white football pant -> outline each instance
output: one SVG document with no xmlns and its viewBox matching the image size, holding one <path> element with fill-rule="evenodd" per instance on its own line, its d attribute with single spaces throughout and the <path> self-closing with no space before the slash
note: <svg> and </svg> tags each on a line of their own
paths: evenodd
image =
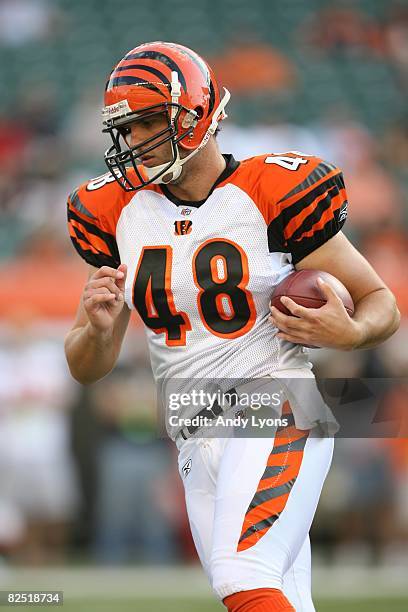
<svg viewBox="0 0 408 612">
<path fill-rule="evenodd" d="M 265 588 L 281 589 L 298 612 L 310 612 L 315 610 L 311 596 L 311 562 L 309 532 L 324 481 L 330 466 L 333 450 L 333 438 L 315 437 L 307 431 L 297 430 L 293 425 L 272 438 L 189 438 L 179 444 L 179 472 L 184 484 L 187 509 L 192 533 L 198 555 L 217 596 L 222 599 L 238 591 Z"/>
</svg>

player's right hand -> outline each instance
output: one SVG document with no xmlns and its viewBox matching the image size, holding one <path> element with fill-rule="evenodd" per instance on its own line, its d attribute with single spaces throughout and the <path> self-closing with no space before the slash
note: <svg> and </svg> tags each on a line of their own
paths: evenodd
<svg viewBox="0 0 408 612">
<path fill-rule="evenodd" d="M 124 306 L 124 293 L 127 270 L 127 266 L 122 264 L 116 269 L 106 266 L 101 267 L 90 277 L 83 291 L 83 304 L 91 325 L 96 332 L 102 333 L 112 331 L 115 321 L 121 312 Z"/>
</svg>

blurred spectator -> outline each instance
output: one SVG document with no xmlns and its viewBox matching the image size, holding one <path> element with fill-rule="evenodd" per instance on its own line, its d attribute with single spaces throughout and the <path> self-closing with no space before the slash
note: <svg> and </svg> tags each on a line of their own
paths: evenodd
<svg viewBox="0 0 408 612">
<path fill-rule="evenodd" d="M 102 92 L 98 83 L 98 87 L 93 88 L 92 86 L 86 89 L 82 96 L 77 100 L 77 104 L 71 109 L 71 113 L 67 116 L 63 129 L 63 133 L 66 144 L 65 151 L 69 154 L 69 163 L 88 168 L 93 166 L 101 168 L 103 163 L 103 153 L 111 144 L 110 136 L 101 132 L 103 127 L 101 109 L 103 105 L 102 100 Z"/>
<path fill-rule="evenodd" d="M 408 116 L 407 116 L 390 125 L 384 139 L 386 156 L 390 169 L 404 171 L 402 170 L 407 170 L 408 164 Z"/>
<path fill-rule="evenodd" d="M 98 383 L 94 389 L 92 403 L 102 430 L 97 458 L 97 479 L 94 553 L 98 561 L 105 563 L 121 563 L 133 561 L 141 561 L 149 563 L 166 563 L 178 558 L 178 550 L 175 535 L 179 527 L 178 508 L 182 502 L 179 493 L 165 485 L 172 476 L 175 466 L 168 442 L 156 438 L 155 393 L 151 378 L 144 370 L 130 370 L 117 368 L 108 378 Z"/>
<path fill-rule="evenodd" d="M 222 126 L 218 139 L 221 149 L 226 152 L 232 152 L 237 160 L 263 153 L 281 153 L 290 150 L 304 151 L 306 153 L 324 155 L 320 152 L 321 146 L 321 141 L 308 126 L 301 126 L 293 124 L 285 124 L 267 125 L 261 124 L 245 127 L 226 122 L 226 126 Z"/>
<path fill-rule="evenodd" d="M 405 195 L 404 217 L 406 228 L 408 225 L 408 115 L 396 121 L 391 124 L 383 137 L 382 149 L 383 158 L 389 171 L 399 178 L 404 189 Z"/>
<path fill-rule="evenodd" d="M 0 44 L 7 46 L 14 47 L 29 43 L 33 41 L 42 40 L 55 31 L 58 13 L 54 7 L 50 6 L 46 0 L 0 0 Z"/>
<path fill-rule="evenodd" d="M 8 214 L 10 211 L 10 202 L 13 195 L 18 191 L 20 178 L 23 173 L 23 168 L 29 145 L 31 141 L 31 133 L 29 129 L 15 118 L 6 117 L 0 114 L 0 214 Z"/>
<path fill-rule="evenodd" d="M 243 36 L 236 36 L 231 45 L 219 56 L 211 59 L 211 63 L 219 82 L 236 94 L 248 97 L 255 96 L 265 92 L 277 92 L 291 90 L 296 82 L 296 71 L 294 66 L 285 55 L 271 46 L 252 39 L 250 33 L 246 32 Z"/>
<path fill-rule="evenodd" d="M 44 138 L 56 135 L 60 129 L 57 102 L 57 93 L 54 84 L 43 80 L 38 80 L 31 75 L 27 75 L 18 96 L 19 106 L 13 110 L 13 118 L 26 127 L 30 132 L 33 138 Z"/>
<path fill-rule="evenodd" d="M 386 49 L 389 57 L 397 69 L 399 81 L 404 88 L 408 88 L 408 7 L 404 4 L 399 2 L 392 5 L 389 10 L 389 17 L 385 25 L 385 35 Z"/>
<path fill-rule="evenodd" d="M 332 55 L 373 56 L 382 56 L 384 51 L 384 42 L 381 28 L 371 17 L 358 9 L 349 0 L 329 6 L 325 6 L 304 24 L 302 24 L 302 37 L 319 49 Z"/>
<path fill-rule="evenodd" d="M 359 164 L 361 159 L 365 159 L 368 156 L 376 158 L 378 147 L 377 141 L 367 128 L 348 114 L 348 110 L 330 106 L 330 107 L 323 109 L 318 121 L 313 125 L 313 132 L 319 143 L 319 152 L 318 154 L 336 164 L 345 172 L 354 172 L 355 166 Z"/>
<path fill-rule="evenodd" d="M 378 358 L 383 367 L 382 376 L 389 377 L 395 380 L 396 387 L 401 384 L 400 392 L 403 388 L 406 392 L 406 384 L 408 377 L 408 318 L 405 317 L 397 334 L 388 339 L 381 347 L 377 349 Z M 402 422 L 408 425 L 408 413 L 405 406 L 404 411 L 401 415 Z M 400 433 L 408 437 L 408 428 Z M 398 393 L 397 401 L 400 405 L 400 396 Z"/>
<path fill-rule="evenodd" d="M 331 531 L 331 537 L 336 545 L 332 554 L 337 562 L 347 564 L 352 563 L 380 562 L 384 558 L 389 542 L 396 540 L 397 531 L 395 522 L 396 510 L 396 487 L 387 440 L 383 441 L 371 439 L 356 438 L 336 440 L 335 458 L 321 497 L 319 513 L 327 513 L 326 522 L 326 529 Z"/>
<path fill-rule="evenodd" d="M 0 533 L 0 546 L 5 543 L 8 547 L 12 559 L 21 563 L 35 564 L 62 561 L 66 553 L 68 528 L 75 516 L 78 501 L 76 478 L 69 446 L 69 416 L 66 411 L 69 405 L 72 387 L 67 371 L 61 346 L 52 337 L 48 338 L 45 328 L 38 328 L 29 307 L 24 308 L 14 309 L 3 334 L 0 350 L 0 505 L 7 520 Z M 10 542 L 10 538 L 14 539 L 13 547 Z"/>
<path fill-rule="evenodd" d="M 345 176 L 348 187 L 348 193 L 351 204 L 349 215 L 350 223 L 362 233 L 372 231 L 376 229 L 397 226 L 402 222 L 402 195 L 400 190 L 386 170 L 368 155 L 365 159 L 361 158 L 358 164 L 354 166 L 352 171 L 348 171 Z"/>
<path fill-rule="evenodd" d="M 378 148 L 373 139 L 364 139 L 360 147 L 354 146 L 354 155 L 350 163 L 346 163 L 345 172 L 345 177 L 350 204 L 349 219 L 350 224 L 362 234 L 367 233 L 379 228 L 384 229 L 391 226 L 400 226 L 402 219 L 402 206 L 403 198 L 401 190 L 392 175 L 379 162 Z"/>
<path fill-rule="evenodd" d="M 395 294 L 399 308 L 403 317 L 408 317 L 408 288 L 406 280 L 407 273 L 406 266 L 408 259 L 408 233 L 398 226 L 398 217 L 390 219 L 388 224 L 384 219 L 384 230 L 379 227 L 377 231 L 366 237 L 363 243 L 363 251 L 366 257 L 386 283 Z M 402 330 L 400 329 L 398 333 L 390 339 L 396 350 L 395 342 L 401 344 L 401 349 L 406 346 L 402 340 Z M 387 344 L 378 349 L 385 352 Z M 403 374 L 392 374 L 396 376 L 408 374 L 408 370 Z M 387 231 L 386 225 L 390 226 Z"/>
<path fill-rule="evenodd" d="M 389 348 L 389 363 L 393 365 L 394 355 L 391 350 L 396 348 L 398 365 L 390 371 L 391 375 L 401 375 L 400 379 L 396 379 L 385 400 L 386 407 L 393 418 L 397 418 L 401 424 L 398 433 L 398 437 L 388 441 L 387 449 L 392 463 L 394 483 L 395 481 L 397 506 L 396 525 L 399 544 L 406 549 L 408 542 L 408 419 L 407 408 L 408 386 L 407 378 L 408 368 L 408 355 L 407 344 L 403 350 L 400 342 L 397 346 L 395 342 Z M 408 327 L 405 322 L 402 341 L 408 342 Z"/>
</svg>

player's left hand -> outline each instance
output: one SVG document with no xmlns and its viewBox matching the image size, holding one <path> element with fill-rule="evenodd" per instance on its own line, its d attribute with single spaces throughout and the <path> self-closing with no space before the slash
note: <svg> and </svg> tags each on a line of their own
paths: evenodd
<svg viewBox="0 0 408 612">
<path fill-rule="evenodd" d="M 327 302 L 324 306 L 316 309 L 303 307 L 286 296 L 281 297 L 281 301 L 293 316 L 286 315 L 274 307 L 270 307 L 271 314 L 268 320 L 280 330 L 276 335 L 280 339 L 298 344 L 347 350 L 351 350 L 358 345 L 360 337 L 360 325 L 349 316 L 340 298 L 329 284 L 319 279 L 318 281 L 319 287 Z"/>
</svg>

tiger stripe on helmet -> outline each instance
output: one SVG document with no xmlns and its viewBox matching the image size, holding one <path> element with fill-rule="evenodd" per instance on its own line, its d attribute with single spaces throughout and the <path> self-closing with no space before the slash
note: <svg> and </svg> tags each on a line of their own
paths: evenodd
<svg viewBox="0 0 408 612">
<path fill-rule="evenodd" d="M 204 60 L 193 51 L 185 47 L 181 48 L 176 45 L 172 45 L 176 48 L 182 53 L 183 53 L 197 65 L 205 78 L 207 82 L 210 92 L 209 106 L 207 112 L 207 116 L 209 116 L 213 110 L 215 105 L 215 89 L 210 73 L 208 66 Z"/>
<path fill-rule="evenodd" d="M 187 91 L 187 87 L 185 78 L 180 68 L 174 60 L 168 56 L 161 52 L 151 51 L 143 51 L 136 53 L 131 53 L 125 56 L 124 60 L 144 59 L 148 59 L 156 61 L 161 63 L 168 67 L 171 71 L 175 71 L 178 75 L 179 81 L 184 90 Z"/>
<path fill-rule="evenodd" d="M 114 72 L 115 76 L 119 72 L 128 71 L 132 71 L 136 69 L 143 70 L 151 73 L 158 77 L 162 82 L 164 84 L 170 88 L 171 86 L 170 80 L 166 77 L 164 73 L 160 71 L 153 67 L 144 64 L 140 64 L 136 63 L 138 64 L 134 64 L 123 66 L 117 67 Z"/>
<path fill-rule="evenodd" d="M 194 52 L 185 47 L 180 47 L 177 45 L 170 45 L 185 55 L 190 59 L 197 65 L 207 82 L 208 86 L 210 85 L 210 75 L 208 67 L 204 60 L 201 58 Z"/>
<path fill-rule="evenodd" d="M 214 108 L 215 104 L 215 97 L 216 99 L 214 85 L 211 79 L 210 80 L 210 94 L 209 105 L 207 115 L 208 116 L 211 114 Z"/>
<path fill-rule="evenodd" d="M 124 85 L 139 85 L 142 87 L 149 89 L 162 96 L 162 97 L 166 97 L 164 93 L 154 84 L 142 78 L 128 75 L 122 76 L 112 76 L 107 85 L 107 89 L 117 86 Z"/>
</svg>

